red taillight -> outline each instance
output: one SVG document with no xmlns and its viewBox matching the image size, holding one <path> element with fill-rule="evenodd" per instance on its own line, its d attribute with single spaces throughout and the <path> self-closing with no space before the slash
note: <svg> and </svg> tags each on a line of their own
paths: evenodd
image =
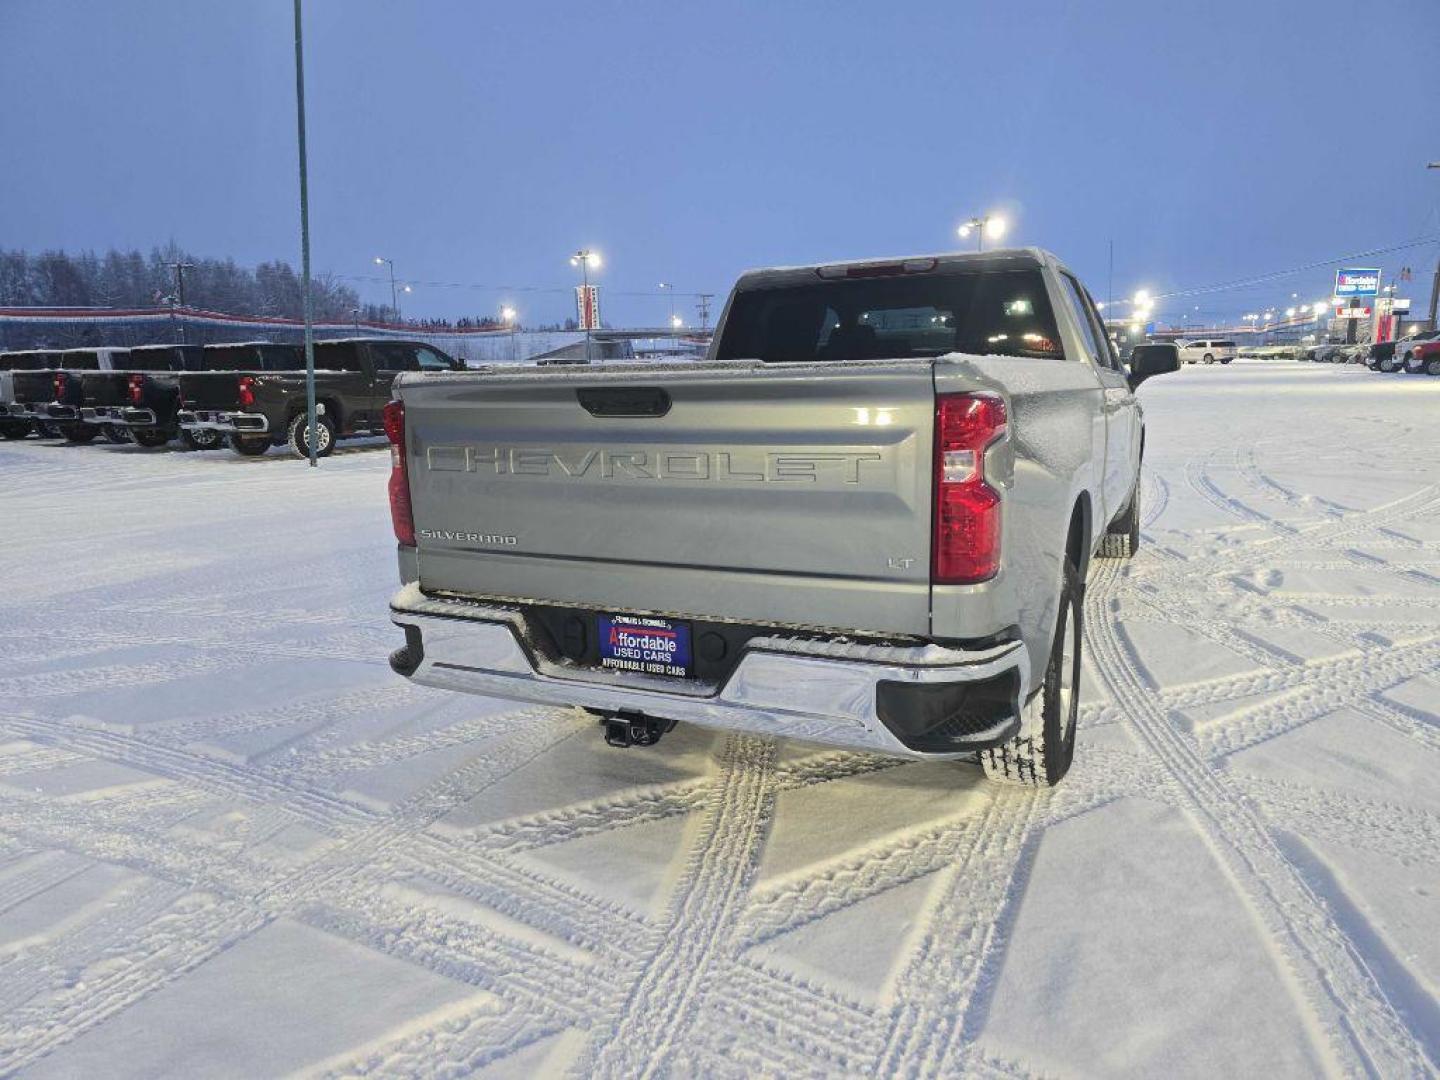
<svg viewBox="0 0 1440 1080">
<path fill-rule="evenodd" d="M 237 399 L 240 406 L 246 408 L 251 407 L 255 404 L 254 387 L 255 380 L 252 376 L 244 375 L 238 377 L 237 388 Z"/>
<path fill-rule="evenodd" d="M 132 405 L 139 406 L 143 404 L 143 388 L 144 376 L 137 373 L 129 375 L 128 382 L 128 395 Z"/>
<path fill-rule="evenodd" d="M 57 372 L 53 378 L 54 400 L 58 402 L 63 401 L 65 396 L 67 381 L 67 375 L 63 372 Z"/>
<path fill-rule="evenodd" d="M 1004 435 L 1007 420 L 1004 400 L 990 392 L 941 395 L 937 399 L 935 425 L 935 494 L 932 551 L 932 582 L 944 584 L 970 584 L 987 580 L 999 572 L 1002 506 L 999 492 L 986 481 L 985 450 Z"/>
<path fill-rule="evenodd" d="M 405 415 L 403 401 L 389 401 L 383 409 L 383 426 L 391 445 L 392 470 L 388 483 L 389 498 L 394 532 L 399 543 L 409 546 L 416 546 L 415 532 L 406 465 L 405 428 Z"/>
</svg>

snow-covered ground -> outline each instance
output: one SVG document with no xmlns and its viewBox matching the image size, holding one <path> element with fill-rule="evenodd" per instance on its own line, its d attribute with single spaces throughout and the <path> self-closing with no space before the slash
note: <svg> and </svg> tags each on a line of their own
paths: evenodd
<svg viewBox="0 0 1440 1080">
<path fill-rule="evenodd" d="M 1078 762 L 1060 790 L 1038 795 L 989 787 L 973 765 L 917 764 L 681 727 L 654 750 L 612 751 L 583 716 L 412 688 L 390 673 L 386 600 L 395 583 L 381 450 L 346 449 L 315 472 L 290 458 L 5 442 L 0 455 L 0 1075 L 129 1077 L 363 1073 L 504 1076 L 1098 1075 L 1199 1076 L 1427 1075 L 1440 1061 L 1440 381 L 1325 366 L 1238 364 L 1189 370 L 1146 385 L 1145 548 L 1131 564 L 1097 563 L 1088 588 L 1088 656 Z"/>
</svg>

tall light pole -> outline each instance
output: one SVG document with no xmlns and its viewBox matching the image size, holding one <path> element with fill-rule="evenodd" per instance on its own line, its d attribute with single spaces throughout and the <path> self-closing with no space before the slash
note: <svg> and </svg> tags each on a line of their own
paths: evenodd
<svg viewBox="0 0 1440 1080">
<path fill-rule="evenodd" d="M 392 295 L 392 312 L 397 323 L 402 322 L 398 302 L 398 293 L 393 260 L 388 258 L 376 256 L 374 260 L 375 264 L 388 266 Z M 411 291 L 407 284 L 405 291 Z"/>
<path fill-rule="evenodd" d="M 1433 330 L 1437 328 L 1437 307 L 1440 307 L 1440 260 L 1437 260 L 1437 264 L 1433 279 L 1431 295 L 1428 312 L 1429 329 Z M 1427 163 L 1427 169 L 1434 170 L 1440 170 L 1440 161 Z"/>
<path fill-rule="evenodd" d="M 506 305 L 501 308 L 500 314 L 502 323 L 508 330 L 510 347 L 509 351 L 511 363 L 516 362 L 516 326 L 517 312 L 513 306 Z"/>
<path fill-rule="evenodd" d="M 588 271 L 592 266 L 598 269 L 602 261 L 599 252 L 589 249 L 581 249 L 570 256 L 570 264 L 581 269 L 584 290 L 582 294 L 582 305 L 579 312 L 585 325 L 585 359 L 587 364 L 592 363 L 592 338 L 591 319 L 584 309 L 583 299 L 588 299 L 589 293 Z"/>
<path fill-rule="evenodd" d="M 958 226 L 957 233 L 960 238 L 967 238 L 972 232 L 976 235 L 977 251 L 983 251 L 983 239 L 988 234 L 992 240 L 998 240 L 1006 231 L 1008 223 L 1001 215 L 988 214 L 970 218 Z"/>
<path fill-rule="evenodd" d="M 310 468 L 318 466 L 317 439 L 317 415 L 314 368 L 313 317 L 313 298 L 311 292 L 311 274 L 308 205 L 307 155 L 304 86 L 302 27 L 302 0 L 293 0 L 296 65 L 298 155 L 302 254 L 302 294 L 306 367 L 307 428 L 306 438 Z"/>
<path fill-rule="evenodd" d="M 659 282 L 658 288 L 667 292 L 669 299 L 669 311 L 670 321 L 673 326 L 676 316 L 674 300 L 673 284 L 664 282 Z"/>
</svg>

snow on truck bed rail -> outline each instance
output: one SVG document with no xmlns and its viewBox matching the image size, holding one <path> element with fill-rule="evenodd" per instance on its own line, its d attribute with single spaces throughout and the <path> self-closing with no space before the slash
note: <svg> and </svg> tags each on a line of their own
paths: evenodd
<svg viewBox="0 0 1440 1080">
<path fill-rule="evenodd" d="M 6 510 L 0 606 L 0 1076 L 274 1075 L 292 1072 L 506 1076 L 759 1075 L 1434 1075 L 1440 1060 L 1440 496 L 1440 382 L 1323 365 L 1190 367 L 1142 388 L 1148 426 L 1141 552 L 1132 563 L 1096 563 L 1087 587 L 1087 654 L 1076 764 L 1061 788 L 1043 795 L 990 787 L 971 764 L 913 763 L 681 726 L 653 750 L 610 750 L 586 715 L 415 688 L 392 674 L 385 656 L 401 642 L 386 608 L 396 585 L 383 449 L 345 449 L 313 471 L 294 459 L 21 441 L 0 444 Z M 559 370 L 546 377 L 593 379 L 598 369 Z"/>
</svg>

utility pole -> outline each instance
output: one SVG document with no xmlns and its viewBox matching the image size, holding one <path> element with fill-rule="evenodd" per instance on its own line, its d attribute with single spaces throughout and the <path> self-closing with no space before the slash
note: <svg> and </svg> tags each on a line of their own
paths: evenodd
<svg viewBox="0 0 1440 1080">
<path fill-rule="evenodd" d="M 1432 330 L 1437 329 L 1437 307 L 1440 307 L 1440 259 L 1437 259 L 1437 263 L 1433 278 L 1432 289 L 1428 312 L 1429 328 Z M 1440 161 L 1427 163 L 1427 168 L 1433 170 L 1440 170 Z"/>
<path fill-rule="evenodd" d="M 174 262 L 165 264 L 174 271 L 176 280 L 176 302 L 178 307 L 182 309 L 186 307 L 184 280 L 184 270 L 194 269 L 195 264 L 178 259 Z M 176 323 L 177 341 L 182 344 L 186 341 L 183 320 L 177 313 Z"/>
<path fill-rule="evenodd" d="M 708 294 L 702 293 L 697 295 L 697 305 L 699 316 L 700 327 L 701 331 L 708 329 L 708 322 L 710 303 L 715 294 Z"/>
<path fill-rule="evenodd" d="M 297 98 L 297 122 L 302 253 L 302 275 L 307 411 L 307 432 L 306 437 L 310 467 L 318 466 L 317 444 L 318 444 L 313 331 L 313 299 L 311 293 L 311 275 L 308 207 L 308 189 L 302 29 L 302 0 L 293 0 L 294 16 Z"/>
<path fill-rule="evenodd" d="M 1113 238 L 1109 240 L 1109 255 L 1107 283 L 1106 309 L 1109 310 L 1113 303 L 1113 280 L 1114 258 L 1114 245 Z"/>
</svg>

